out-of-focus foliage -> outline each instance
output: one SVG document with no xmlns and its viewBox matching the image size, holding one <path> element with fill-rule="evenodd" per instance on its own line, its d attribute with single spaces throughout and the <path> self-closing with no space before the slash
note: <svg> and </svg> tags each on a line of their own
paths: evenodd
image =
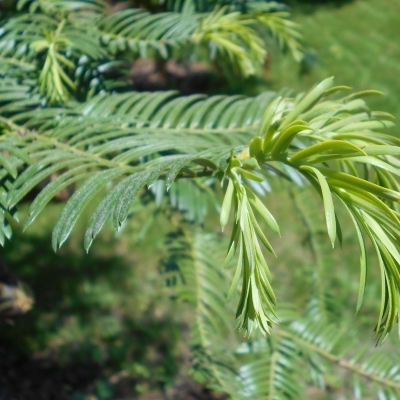
<svg viewBox="0 0 400 400">
<path fill-rule="evenodd" d="M 164 249 L 163 238 L 167 231 L 153 226 L 149 232 L 153 240 L 140 243 L 141 251 L 131 251 L 139 239 L 137 235 L 148 214 L 141 206 L 135 222 L 126 227 L 123 237 L 116 238 L 109 229 L 99 237 L 95 247 L 88 256 L 74 240 L 57 255 L 52 251 L 50 243 L 51 226 L 47 220 L 57 218 L 61 205 L 53 204 L 37 219 L 35 228 L 23 233 L 21 228 L 16 228 L 14 240 L 6 245 L 4 257 L 21 280 L 28 282 L 35 294 L 35 304 L 32 310 L 11 325 L 1 321 L 1 337 L 0 341 L 2 380 L 1 394 L 27 399 L 47 398 L 57 391 L 59 399 L 85 399 L 89 391 L 99 399 L 124 395 L 124 391 L 138 394 L 170 387 L 186 356 L 180 344 L 182 316 L 186 314 L 185 308 L 165 302 L 165 294 L 160 289 L 162 278 L 153 266 L 157 265 L 159 254 Z M 161 215 L 158 221 L 162 225 L 167 222 Z M 26 215 L 26 207 L 22 207 L 21 214 Z"/>
<path fill-rule="evenodd" d="M 288 19 L 288 14 L 272 6 L 249 8 L 248 13 L 238 11 L 227 6 L 202 13 L 197 12 L 195 4 L 188 0 L 178 6 L 172 4 L 165 12 L 151 13 L 141 8 L 128 8 L 109 13 L 106 1 L 70 1 L 18 1 L 17 12 L 4 13 L 0 33 L 0 70 L 10 78 L 21 73 L 20 66 L 31 68 L 38 81 L 38 90 L 50 104 L 63 104 L 73 96 L 89 96 L 102 89 L 109 91 L 125 85 L 115 81 L 115 77 L 123 75 L 126 68 L 126 62 L 133 57 L 159 57 L 165 59 L 184 53 L 192 60 L 205 51 L 209 60 L 222 60 L 225 65 L 245 76 L 259 73 L 267 55 L 265 37 L 274 36 L 282 48 L 287 47 L 298 62 L 302 57 L 301 37 L 295 24 Z"/>
<path fill-rule="evenodd" d="M 230 307 L 226 307 L 224 294 L 228 293 L 228 286 L 221 271 L 216 270 L 213 266 L 222 263 L 224 255 L 220 238 L 207 234 L 197 232 L 192 235 L 174 235 L 170 248 L 170 253 L 167 265 L 171 272 L 171 264 L 177 267 L 185 286 L 176 289 L 178 299 L 194 304 L 196 311 L 190 343 L 193 356 L 193 373 L 196 378 L 205 381 L 214 389 L 228 394 L 235 399 L 306 399 L 311 397 L 304 390 L 308 382 L 322 389 L 328 385 L 349 395 L 353 393 L 356 398 L 364 398 L 376 391 L 383 398 L 397 398 L 400 386 L 398 380 L 400 376 L 396 363 L 383 353 L 371 352 L 357 341 L 361 334 L 339 320 L 344 311 L 343 305 L 333 299 L 309 297 L 305 313 L 301 315 L 293 304 L 282 304 L 278 314 L 281 320 L 278 328 L 267 338 L 255 334 L 249 341 L 240 336 L 232 337 L 233 324 L 226 315 Z M 302 209 L 308 213 L 301 214 L 308 226 L 318 225 L 308 207 L 301 204 Z M 341 369 L 348 375 L 336 382 L 331 375 Z M 314 255 L 322 259 L 323 253 L 314 248 Z M 326 312 L 331 306 L 336 316 Z M 370 385 L 365 382 L 372 382 L 374 390 Z M 312 230 L 311 235 L 317 234 Z"/>
</svg>

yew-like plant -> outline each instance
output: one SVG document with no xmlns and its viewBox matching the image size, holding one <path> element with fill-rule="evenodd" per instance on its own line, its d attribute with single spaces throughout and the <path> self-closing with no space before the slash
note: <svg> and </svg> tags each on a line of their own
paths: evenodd
<svg viewBox="0 0 400 400">
<path fill-rule="evenodd" d="M 266 56 L 266 43 L 274 37 L 298 59 L 302 56 L 297 28 L 278 4 L 257 2 L 213 4 L 192 1 L 165 3 L 163 12 L 151 13 L 139 7 L 113 11 L 103 0 L 22 0 L 2 12 L 0 34 L 0 240 L 12 237 L 8 218 L 15 218 L 19 202 L 50 175 L 54 177 L 33 200 L 24 227 L 28 227 L 62 189 L 75 185 L 75 191 L 66 203 L 54 227 L 52 241 L 55 252 L 66 241 L 85 207 L 95 203 L 85 234 L 84 244 L 86 251 L 109 218 L 117 231 L 129 216 L 133 201 L 152 198 L 159 208 L 181 209 L 191 222 L 202 223 L 209 204 L 219 203 L 221 228 L 231 235 L 228 244 L 219 236 L 185 224 L 174 226 L 166 265 L 175 265 L 179 270 L 176 297 L 193 305 L 192 344 L 194 376 L 210 387 L 237 399 L 307 399 L 306 386 L 317 384 L 324 387 L 331 366 L 346 369 L 354 381 L 352 398 L 369 398 L 372 391 L 381 399 L 397 399 L 400 394 L 399 367 L 378 350 L 361 358 L 341 327 L 324 312 L 324 300 L 311 292 L 307 311 L 295 311 L 292 304 L 280 304 L 274 293 L 274 261 L 267 263 L 265 250 L 275 255 L 269 237 L 281 234 L 278 223 L 269 208 L 273 192 L 266 195 L 279 181 L 297 200 L 291 214 L 306 221 L 317 261 L 321 254 L 316 237 L 317 222 L 312 219 L 298 193 L 313 191 L 309 205 L 323 204 L 326 233 L 332 247 L 342 243 L 342 227 L 338 211 L 347 213 L 359 244 L 360 279 L 356 312 L 361 307 L 366 286 L 367 269 L 378 268 L 381 279 L 381 304 L 375 329 L 378 344 L 382 343 L 398 321 L 400 285 L 400 187 L 400 139 L 381 132 L 393 125 L 391 114 L 370 111 L 364 97 L 381 94 L 375 91 L 351 93 L 347 87 L 334 86 L 333 77 L 325 80 L 306 93 L 288 99 L 270 91 L 250 98 L 239 96 L 180 96 L 175 92 L 137 92 L 115 79 L 131 57 L 203 57 L 206 51 L 211 62 L 225 63 L 228 70 L 244 76 L 258 73 Z M 367 263 L 366 239 L 376 254 L 376 259 Z M 237 264 L 230 277 L 230 264 Z"/>
</svg>

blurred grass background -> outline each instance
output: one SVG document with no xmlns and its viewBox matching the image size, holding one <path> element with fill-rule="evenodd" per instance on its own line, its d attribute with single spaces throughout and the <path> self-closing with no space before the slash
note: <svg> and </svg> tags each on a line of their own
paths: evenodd
<svg viewBox="0 0 400 400">
<path fill-rule="evenodd" d="M 35 300 L 34 308 L 13 323 L 1 322 L 0 345 L 0 388 L 11 392 L 20 385 L 21 399 L 85 399 L 88 392 L 100 399 L 114 398 L 133 391 L 137 394 L 161 390 L 171 384 L 187 354 L 182 346 L 183 325 L 185 309 L 173 302 L 168 302 L 168 294 L 163 291 L 163 283 L 157 267 L 162 252 L 166 221 L 160 221 L 148 233 L 150 239 L 137 244 L 137 234 L 145 221 L 140 214 L 130 221 L 122 235 L 116 236 L 111 227 L 104 230 L 87 256 L 83 248 L 83 234 L 88 218 L 83 217 L 79 222 L 72 239 L 56 255 L 51 248 L 51 221 L 55 221 L 62 208 L 62 204 L 52 204 L 27 232 L 23 233 L 21 227 L 15 226 L 13 240 L 7 243 L 2 255 L 18 277 L 33 289 Z M 121 379 L 136 382 L 126 389 Z M 25 363 L 26 373 L 21 387 L 21 374 Z M 22 219 L 27 214 L 27 207 L 21 210 Z M 11 353 L 15 357 L 7 357 Z"/>
<path fill-rule="evenodd" d="M 297 92 L 307 90 L 310 86 L 330 76 L 335 76 L 336 84 L 349 86 L 357 90 L 375 89 L 384 92 L 384 97 L 370 97 L 369 102 L 371 109 L 383 110 L 392 113 L 398 121 L 400 117 L 400 47 L 399 43 L 400 33 L 400 0 L 359 0 L 355 1 L 333 2 L 318 5 L 316 1 L 304 2 L 293 2 L 293 20 L 299 24 L 306 46 L 306 59 L 300 67 L 288 56 L 277 53 L 272 56 L 271 67 L 269 82 L 274 90 L 287 86 Z"/>
<path fill-rule="evenodd" d="M 83 229 L 86 222 L 83 217 L 71 240 L 55 255 L 51 248 L 51 229 L 62 207 L 54 203 L 24 235 L 20 226 L 16 228 L 13 240 L 5 245 L 2 255 L 16 275 L 33 289 L 36 301 L 35 308 L 11 324 L 1 321 L 0 338 L 0 383 L 5 387 L 22 384 L 15 373 L 26 374 L 23 400 L 72 399 L 119 399 L 131 392 L 143 399 L 158 399 L 157 394 L 168 395 L 170 388 L 177 387 L 181 375 L 188 381 L 187 326 L 191 314 L 185 307 L 170 300 L 158 270 L 158 263 L 163 254 L 163 240 L 170 227 L 166 218 L 160 214 L 141 242 L 141 235 L 146 218 L 145 210 L 139 207 L 120 235 L 106 227 L 87 256 L 83 249 Z M 335 2 L 292 1 L 294 20 L 300 24 L 307 50 L 305 62 L 299 66 L 288 56 L 273 53 L 264 81 L 247 81 L 242 86 L 242 92 L 252 93 L 265 89 L 290 88 L 297 92 L 306 90 L 326 77 L 335 75 L 337 84 L 352 86 L 355 90 L 378 89 L 387 95 L 369 99 L 371 108 L 390 112 L 400 120 L 400 0 L 359 0 Z M 302 303 L 307 295 L 303 288 L 312 283 L 315 262 L 308 251 L 304 226 L 293 210 L 293 203 L 288 193 L 282 192 L 268 196 L 267 201 L 282 228 L 282 238 L 272 241 L 279 259 L 269 258 L 279 300 L 295 299 Z M 331 251 L 326 233 L 318 233 L 326 252 L 326 268 L 336 271 L 330 275 L 329 284 L 333 293 L 348 311 L 341 318 L 357 324 L 365 339 L 373 344 L 372 331 L 378 311 L 379 287 L 372 272 L 369 277 L 369 286 L 363 307 L 354 321 L 354 313 L 358 287 L 358 247 L 352 229 L 344 225 L 344 249 Z M 209 228 L 217 230 L 216 214 L 210 216 Z M 317 395 L 311 398 L 336 399 L 338 394 Z M 315 213 L 322 217 L 322 208 L 315 207 Z M 393 346 L 389 341 L 384 347 L 388 352 Z"/>
</svg>

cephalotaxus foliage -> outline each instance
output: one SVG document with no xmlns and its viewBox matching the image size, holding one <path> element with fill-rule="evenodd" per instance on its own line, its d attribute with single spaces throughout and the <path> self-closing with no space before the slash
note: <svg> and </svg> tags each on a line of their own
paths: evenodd
<svg viewBox="0 0 400 400">
<path fill-rule="evenodd" d="M 187 213 L 188 220 L 202 222 L 209 206 L 218 203 L 218 191 L 225 191 L 219 215 L 222 229 L 230 232 L 225 262 L 220 259 L 216 236 L 182 231 L 171 249 L 171 258 L 179 268 L 185 285 L 178 288 L 177 297 L 193 305 L 196 311 L 192 332 L 192 345 L 197 378 L 235 398 L 268 399 L 298 399 L 304 397 L 304 387 L 311 382 L 323 382 L 325 363 L 342 366 L 354 375 L 357 398 L 362 398 L 362 380 L 374 382 L 379 398 L 396 398 L 400 391 L 398 368 L 379 356 L 363 360 L 338 345 L 339 330 L 324 317 L 312 299 L 304 316 L 278 304 L 273 287 L 274 265 L 268 266 L 263 249 L 275 254 L 268 237 L 280 233 L 278 222 L 270 211 L 264 194 L 278 181 L 314 189 L 314 195 L 323 204 L 326 229 L 331 245 L 342 244 L 342 231 L 337 209 L 347 212 L 359 244 L 360 272 L 357 312 L 361 306 L 366 288 L 367 268 L 379 268 L 381 280 L 381 305 L 375 329 L 380 344 L 398 320 L 400 279 L 399 226 L 400 140 L 381 131 L 393 125 L 390 114 L 370 111 L 363 97 L 380 94 L 374 91 L 347 94 L 348 87 L 335 87 L 330 77 L 306 93 L 291 99 L 270 91 L 249 99 L 242 96 L 180 96 L 174 91 L 147 93 L 133 91 L 114 77 L 123 75 L 126 62 L 133 58 L 150 56 L 166 58 L 180 54 L 201 55 L 206 51 L 212 61 L 222 61 L 244 76 L 257 73 L 266 58 L 264 35 L 275 36 L 282 47 L 288 47 L 297 60 L 302 56 L 296 27 L 276 3 L 247 2 L 240 7 L 235 3 L 207 5 L 189 1 L 165 4 L 165 12 L 152 13 L 141 8 L 127 8 L 112 13 L 104 1 L 35 0 L 19 2 L 1 15 L 0 42 L 0 242 L 12 236 L 7 217 L 17 218 L 16 207 L 42 180 L 53 177 L 32 202 L 25 226 L 31 225 L 42 210 L 61 190 L 74 184 L 76 188 L 55 224 L 52 240 L 55 251 L 65 242 L 86 206 L 96 203 L 85 234 L 84 245 L 87 251 L 109 217 L 117 231 L 129 215 L 133 201 L 147 191 L 160 208 L 167 203 Z M 237 328 L 252 339 L 232 335 L 234 314 L 223 308 L 226 300 L 236 307 Z M 229 286 L 220 268 L 234 260 L 237 264 Z M 366 238 L 376 252 L 377 264 L 367 264 Z M 310 371 L 307 377 L 300 373 L 305 368 Z"/>
</svg>

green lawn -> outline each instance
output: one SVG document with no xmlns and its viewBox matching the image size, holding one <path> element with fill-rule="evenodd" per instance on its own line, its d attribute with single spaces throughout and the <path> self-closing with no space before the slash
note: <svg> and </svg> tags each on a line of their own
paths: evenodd
<svg viewBox="0 0 400 400">
<path fill-rule="evenodd" d="M 271 65 L 270 81 L 274 89 L 288 87 L 298 91 L 308 90 L 309 87 L 327 77 L 335 75 L 337 84 L 350 86 L 357 90 L 376 89 L 385 93 L 385 97 L 372 98 L 368 101 L 372 109 L 378 109 L 390 112 L 399 120 L 400 112 L 400 0 L 359 0 L 337 7 L 330 5 L 315 7 L 313 12 L 308 8 L 298 6 L 293 8 L 294 20 L 298 22 L 311 56 L 315 61 L 311 63 L 311 68 L 303 74 L 289 56 L 274 56 Z"/>
</svg>

